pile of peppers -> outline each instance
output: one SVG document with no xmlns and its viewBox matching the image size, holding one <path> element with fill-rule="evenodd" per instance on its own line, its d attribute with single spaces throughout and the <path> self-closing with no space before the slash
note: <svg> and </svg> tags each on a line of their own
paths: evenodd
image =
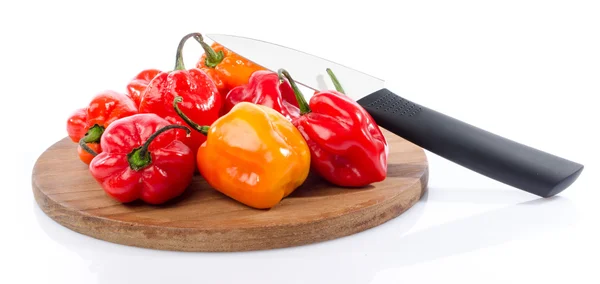
<svg viewBox="0 0 600 284">
<path fill-rule="evenodd" d="M 214 190 L 251 208 L 270 210 L 300 187 L 311 172 L 335 186 L 349 188 L 361 187 L 384 180 L 387 174 L 388 144 L 379 127 L 364 109 L 345 95 L 341 84 L 330 69 L 326 70 L 337 89 L 315 92 L 308 103 L 290 74 L 283 68 L 276 71 L 267 70 L 218 44 L 207 45 L 200 33 L 190 33 L 181 38 L 177 46 L 174 69 L 158 68 L 141 69 L 121 91 L 106 90 L 95 95 L 86 106 L 74 111 L 67 120 L 67 133 L 77 148 L 74 152 L 108 196 L 118 202 L 127 203 L 138 200 L 155 205 L 163 204 L 182 195 L 189 188 L 195 175 L 201 176 Z M 192 68 L 185 68 L 182 52 L 184 45 L 193 38 L 205 51 Z"/>
</svg>

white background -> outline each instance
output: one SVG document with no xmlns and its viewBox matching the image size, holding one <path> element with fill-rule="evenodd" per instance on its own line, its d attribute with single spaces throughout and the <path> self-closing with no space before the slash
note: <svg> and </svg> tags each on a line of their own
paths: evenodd
<svg viewBox="0 0 600 284">
<path fill-rule="evenodd" d="M 600 88 L 600 9 L 598 1 L 512 1 L 208 1 L 55 1 L 4 1 L 0 4 L 1 160 L 1 283 L 443 283 L 600 283 L 597 272 L 600 237 L 598 171 L 598 115 Z M 376 228 L 341 239 L 294 248 L 244 253 L 185 253 L 156 251 L 116 245 L 80 235 L 58 225 L 40 211 L 32 196 L 30 181 L 32 166 L 39 155 L 54 142 L 66 136 L 66 120 L 71 111 L 86 104 L 95 93 L 107 89 L 124 91 L 127 81 L 143 68 L 172 69 L 177 41 L 188 32 L 236 34 L 274 42 L 316 54 L 385 79 L 388 87 L 408 99 L 501 135 L 586 165 L 578 182 L 554 199 L 544 200 L 476 174 L 427 152 L 430 163 L 430 190 L 426 198 L 400 217 Z M 200 54 L 199 48 L 185 48 L 189 67 Z"/>
</svg>

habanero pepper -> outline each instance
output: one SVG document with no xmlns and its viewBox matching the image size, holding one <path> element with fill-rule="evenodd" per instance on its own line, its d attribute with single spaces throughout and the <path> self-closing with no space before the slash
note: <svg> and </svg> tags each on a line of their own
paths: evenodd
<svg viewBox="0 0 600 284">
<path fill-rule="evenodd" d="M 222 99 L 215 84 L 205 72 L 197 68 L 186 69 L 183 62 L 182 51 L 184 45 L 187 40 L 192 37 L 199 41 L 200 33 L 190 33 L 182 38 L 177 48 L 175 70 L 162 72 L 156 76 L 151 81 L 142 95 L 139 107 L 139 113 L 153 113 L 157 114 L 173 124 L 185 125 L 185 123 L 177 114 L 173 108 L 173 101 L 176 96 L 184 97 L 185 101 L 181 106 L 194 120 L 206 125 L 210 125 L 219 117 L 222 105 Z M 194 154 L 198 148 L 207 138 L 203 135 L 194 131 L 189 138 L 184 131 L 176 130 L 178 138 L 191 148 Z"/>
<path fill-rule="evenodd" d="M 290 120 L 296 118 L 300 115 L 297 101 L 293 90 L 288 82 L 279 80 L 278 74 L 274 72 L 265 70 L 261 70 L 253 73 L 247 84 L 233 88 L 226 96 L 223 109 L 223 113 L 227 113 L 237 104 L 243 101 L 266 106 L 276 110 Z"/>
<path fill-rule="evenodd" d="M 146 69 L 137 74 L 127 85 L 126 90 L 127 88 L 127 94 L 134 102 L 137 108 L 139 106 L 142 94 L 145 90 L 152 79 L 162 72 L 157 69 Z"/>
<path fill-rule="evenodd" d="M 216 84 L 223 99 L 231 89 L 248 83 L 248 80 L 255 71 L 266 70 L 266 69 L 225 48 L 218 43 L 214 43 L 210 46 L 204 42 L 200 35 L 200 42 L 205 52 L 195 66 L 201 69 L 211 76 L 211 77 Z"/>
<path fill-rule="evenodd" d="M 111 90 L 107 90 L 94 96 L 87 107 L 76 110 L 67 120 L 67 131 L 68 135 L 72 141 L 79 144 L 77 150 L 80 160 L 86 164 L 89 164 L 93 157 L 89 152 L 101 152 L 102 149 L 100 141 L 104 131 L 111 123 L 121 118 L 133 115 L 138 113 L 137 108 L 132 100 L 125 95 Z"/>
<path fill-rule="evenodd" d="M 184 126 L 173 124 L 155 114 L 145 113 L 130 116 L 119 120 L 107 127 L 101 141 L 104 151 L 93 158 L 89 167 L 90 173 L 108 195 L 121 203 L 127 203 L 140 199 L 149 204 L 161 204 L 182 194 L 191 182 L 195 169 L 195 163 L 193 151 L 181 141 L 177 139 L 175 129 L 190 133 L 190 129 Z"/>
<path fill-rule="evenodd" d="M 259 209 L 265 209 L 273 207 L 304 183 L 309 173 L 310 167 L 310 151 L 303 137 L 290 121 L 282 115 L 269 107 L 245 102 L 240 102 L 229 112 L 221 117 L 210 126 L 201 126 L 190 120 L 176 105 L 182 100 L 179 96 L 174 102 L 174 108 L 178 113 L 192 128 L 207 136 L 207 140 L 198 149 L 196 161 L 199 172 L 213 188 L 231 198 L 248 206 Z"/>
<path fill-rule="evenodd" d="M 357 103 L 342 93 L 336 78 L 332 77 L 338 91 L 325 91 L 319 92 L 312 96 L 308 104 L 290 75 L 286 70 L 280 68 L 279 73 L 282 80 L 287 79 L 291 84 L 300 106 L 301 116 L 292 121 L 305 139 L 311 151 L 311 166 L 321 177 L 335 185 L 347 187 L 360 187 L 384 180 L 387 174 L 387 162 L 389 151 L 387 142 L 380 129 L 368 112 Z M 331 77 L 331 70 L 327 70 Z"/>
</svg>

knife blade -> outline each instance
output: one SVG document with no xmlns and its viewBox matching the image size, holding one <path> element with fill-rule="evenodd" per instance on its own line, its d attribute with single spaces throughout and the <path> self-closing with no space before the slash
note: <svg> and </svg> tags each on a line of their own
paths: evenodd
<svg viewBox="0 0 600 284">
<path fill-rule="evenodd" d="M 367 74 L 319 57 L 300 51 L 288 48 L 282 46 L 248 38 L 222 35 L 205 35 L 218 43 L 224 42 L 227 48 L 241 55 L 251 61 L 269 70 L 276 71 L 280 68 L 285 68 L 292 76 L 295 82 L 313 90 L 322 90 L 335 89 L 325 70 L 330 67 L 335 73 L 336 77 L 341 80 L 346 94 L 355 100 L 360 99 L 362 95 L 374 92 L 383 88 L 385 84 L 383 80 Z M 282 64 L 282 58 L 285 58 L 285 64 Z M 243 53 L 236 52 L 238 49 Z"/>
<path fill-rule="evenodd" d="M 379 126 L 433 153 L 478 173 L 513 187 L 545 198 L 553 196 L 568 188 L 579 176 L 583 170 L 583 165 L 508 139 L 413 102 L 394 93 L 386 88 L 383 80 L 325 59 L 297 50 L 273 43 L 250 38 L 231 35 L 211 34 L 206 36 L 228 49 L 267 69 L 275 72 L 281 68 L 288 70 L 295 82 L 314 90 L 335 89 L 328 82 L 327 68 L 332 69 L 336 76 L 342 83 L 347 95 L 368 111 Z"/>
</svg>

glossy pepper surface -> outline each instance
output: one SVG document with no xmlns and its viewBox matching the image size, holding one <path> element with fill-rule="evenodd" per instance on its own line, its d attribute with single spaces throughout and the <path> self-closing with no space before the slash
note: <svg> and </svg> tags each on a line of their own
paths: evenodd
<svg viewBox="0 0 600 284">
<path fill-rule="evenodd" d="M 217 86 L 221 95 L 224 98 L 231 89 L 248 83 L 251 76 L 255 71 L 261 70 L 265 70 L 264 68 L 225 48 L 221 45 L 217 43 L 209 45 L 203 41 L 201 37 L 200 42 L 205 52 L 197 63 L 197 67 L 209 74 Z"/>
<path fill-rule="evenodd" d="M 137 108 L 139 106 L 142 94 L 145 90 L 149 84 L 152 79 L 162 72 L 157 69 L 146 69 L 137 74 L 127 85 L 126 90 L 127 88 L 127 94 L 134 102 Z"/>
<path fill-rule="evenodd" d="M 139 113 L 154 113 L 164 118 L 173 124 L 185 125 L 185 123 L 175 112 L 173 108 L 173 101 L 176 96 L 180 96 L 184 98 L 184 102 L 180 106 L 191 118 L 199 123 L 209 125 L 213 123 L 219 116 L 222 105 L 222 99 L 215 84 L 205 72 L 196 68 L 186 69 L 183 62 L 182 53 L 182 49 L 186 40 L 192 37 L 196 38 L 199 34 L 195 33 L 191 33 L 182 38 L 177 49 L 175 70 L 162 72 L 155 77 L 149 84 L 142 96 L 139 108 Z M 203 135 L 194 131 L 189 138 L 183 130 L 177 130 L 177 136 L 181 140 L 195 152 L 201 144 L 205 141 L 206 137 Z"/>
<path fill-rule="evenodd" d="M 101 138 L 105 129 L 116 120 L 125 117 L 130 116 L 138 112 L 134 103 L 130 98 L 123 94 L 111 90 L 107 90 L 98 94 L 93 97 L 88 106 L 74 111 L 67 121 L 67 132 L 72 142 L 79 143 L 78 150 L 79 159 L 88 165 L 93 157 L 89 152 L 82 148 L 87 148 L 97 153 L 102 151 L 101 142 Z"/>
<path fill-rule="evenodd" d="M 384 180 L 387 174 L 388 144 L 380 129 L 366 110 L 341 92 L 332 90 L 319 92 L 312 96 L 308 105 L 288 72 L 280 69 L 279 73 L 291 83 L 300 105 L 301 116 L 292 122 L 304 137 L 311 151 L 311 164 L 313 169 L 326 180 L 338 186 L 355 187 L 365 186 L 372 183 Z M 337 79 L 333 77 L 334 82 L 338 90 L 342 90 Z M 328 74 L 333 75 L 329 69 Z"/>
<path fill-rule="evenodd" d="M 279 113 L 268 107 L 245 102 L 240 102 L 231 111 L 220 118 L 210 126 L 200 126 L 192 121 L 186 119 L 193 128 L 207 135 L 207 139 L 198 150 L 197 157 L 197 166 L 200 173 L 212 187 L 235 200 L 254 208 L 263 209 L 272 208 L 290 194 L 304 182 L 308 175 L 310 168 L 310 152 L 305 141 L 293 124 Z M 174 106 L 177 110 L 177 99 Z M 186 117 L 182 112 L 181 117 Z"/>
<path fill-rule="evenodd" d="M 145 113 L 131 116 L 116 121 L 106 129 L 101 142 L 104 151 L 93 158 L 89 168 L 91 174 L 97 181 L 108 195 L 120 202 L 125 203 L 140 199 L 149 204 L 161 204 L 180 195 L 190 184 L 196 167 L 193 153 L 190 148 L 177 138 L 176 131 L 182 130 L 189 133 L 189 129 L 184 126 L 170 124 L 170 122 L 154 114 Z"/>
<path fill-rule="evenodd" d="M 226 96 L 224 106 L 224 113 L 228 112 L 237 104 L 241 102 L 248 102 L 263 105 L 271 108 L 277 111 L 290 120 L 296 118 L 300 115 L 297 101 L 293 90 L 288 82 L 279 80 L 278 74 L 274 72 L 265 70 L 253 72 L 247 84 L 233 88 Z"/>
</svg>

